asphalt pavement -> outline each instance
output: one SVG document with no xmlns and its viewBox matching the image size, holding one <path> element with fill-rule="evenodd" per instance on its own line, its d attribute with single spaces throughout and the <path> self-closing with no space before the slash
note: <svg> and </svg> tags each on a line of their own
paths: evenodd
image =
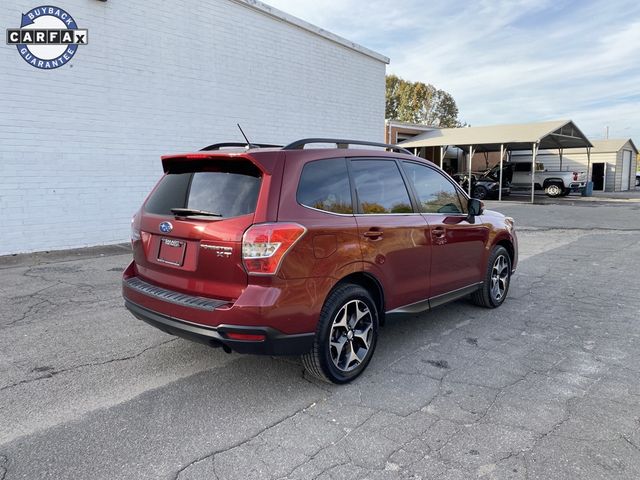
<svg viewBox="0 0 640 480">
<path fill-rule="evenodd" d="M 514 217 L 519 231 L 521 260 L 506 303 L 497 310 L 480 309 L 464 299 L 418 316 L 392 319 L 381 331 L 376 353 L 367 371 L 349 386 L 332 386 L 307 378 L 298 359 L 231 355 L 164 334 L 135 319 L 122 307 L 119 276 L 131 257 L 126 246 L 0 258 L 0 479 L 428 479 L 640 479 L 640 202 L 593 202 L 540 205 L 487 202 L 489 206 Z"/>
</svg>

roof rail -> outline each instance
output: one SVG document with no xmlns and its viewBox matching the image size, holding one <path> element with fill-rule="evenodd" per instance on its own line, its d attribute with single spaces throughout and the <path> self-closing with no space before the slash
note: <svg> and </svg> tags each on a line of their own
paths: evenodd
<svg viewBox="0 0 640 480">
<path fill-rule="evenodd" d="M 207 146 L 201 149 L 200 151 L 204 151 L 219 150 L 223 148 L 237 147 L 250 148 L 279 148 L 283 145 L 263 144 L 251 143 L 251 144 L 236 142 L 226 142 L 224 143 L 218 143 Z"/>
<path fill-rule="evenodd" d="M 402 147 L 396 145 L 381 143 L 364 141 L 328 138 L 305 138 L 291 143 L 281 148 L 285 150 L 303 149 L 305 145 L 317 143 L 323 143 L 336 144 L 337 148 L 348 148 L 348 145 L 358 145 L 382 147 L 388 150 L 406 154 L 413 155 L 410 151 Z"/>
</svg>

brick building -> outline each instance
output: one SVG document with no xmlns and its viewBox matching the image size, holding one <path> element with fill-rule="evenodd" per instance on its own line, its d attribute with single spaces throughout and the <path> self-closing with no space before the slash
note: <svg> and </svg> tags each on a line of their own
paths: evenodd
<svg viewBox="0 0 640 480">
<path fill-rule="evenodd" d="M 386 57 L 254 0 L 211 0 L 199 2 L 136 2 L 85 0 L 67 0 L 61 6 L 73 16 L 79 28 L 88 29 L 89 44 L 81 47 L 70 62 L 54 70 L 40 70 L 26 63 L 12 45 L 2 44 L 0 51 L 0 112 L 0 209 L 3 213 L 2 254 L 116 243 L 128 240 L 130 218 L 161 173 L 160 154 L 194 150 L 215 142 L 243 140 L 235 124 L 239 122 L 253 142 L 282 143 L 309 136 L 334 136 L 379 141 L 384 114 Z M 20 28 L 21 14 L 34 6 L 31 1 L 19 0 L 0 7 L 0 24 L 5 28 Z"/>
</svg>

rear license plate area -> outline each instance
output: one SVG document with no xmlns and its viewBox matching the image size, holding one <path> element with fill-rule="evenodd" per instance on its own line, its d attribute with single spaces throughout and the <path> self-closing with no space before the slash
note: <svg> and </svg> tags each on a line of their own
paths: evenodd
<svg viewBox="0 0 640 480">
<path fill-rule="evenodd" d="M 184 261 L 186 246 L 186 241 L 166 238 L 161 238 L 159 251 L 157 260 L 162 263 L 177 266 L 182 266 Z"/>
</svg>

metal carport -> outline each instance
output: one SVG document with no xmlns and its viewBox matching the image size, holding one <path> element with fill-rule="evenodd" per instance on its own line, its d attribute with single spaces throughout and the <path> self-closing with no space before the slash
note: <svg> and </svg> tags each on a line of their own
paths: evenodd
<svg viewBox="0 0 640 480">
<path fill-rule="evenodd" d="M 505 154 L 511 151 L 532 150 L 532 160 L 531 202 L 534 203 L 536 154 L 539 150 L 558 149 L 561 165 L 563 150 L 573 148 L 586 148 L 588 157 L 587 174 L 587 181 L 590 181 L 590 152 L 593 145 L 571 120 L 558 120 L 553 121 L 523 124 L 496 125 L 492 126 L 438 129 L 426 132 L 410 139 L 399 143 L 403 148 L 440 147 L 441 151 L 441 160 L 440 164 L 442 168 L 442 151 L 451 145 L 457 147 L 465 152 L 468 160 L 469 177 L 471 178 L 471 166 L 474 153 L 483 152 L 500 152 L 500 185 L 502 185 L 502 170 Z M 471 181 L 469 181 L 469 193 L 471 196 Z M 501 188 L 499 190 L 499 201 L 502 196 Z"/>
</svg>

